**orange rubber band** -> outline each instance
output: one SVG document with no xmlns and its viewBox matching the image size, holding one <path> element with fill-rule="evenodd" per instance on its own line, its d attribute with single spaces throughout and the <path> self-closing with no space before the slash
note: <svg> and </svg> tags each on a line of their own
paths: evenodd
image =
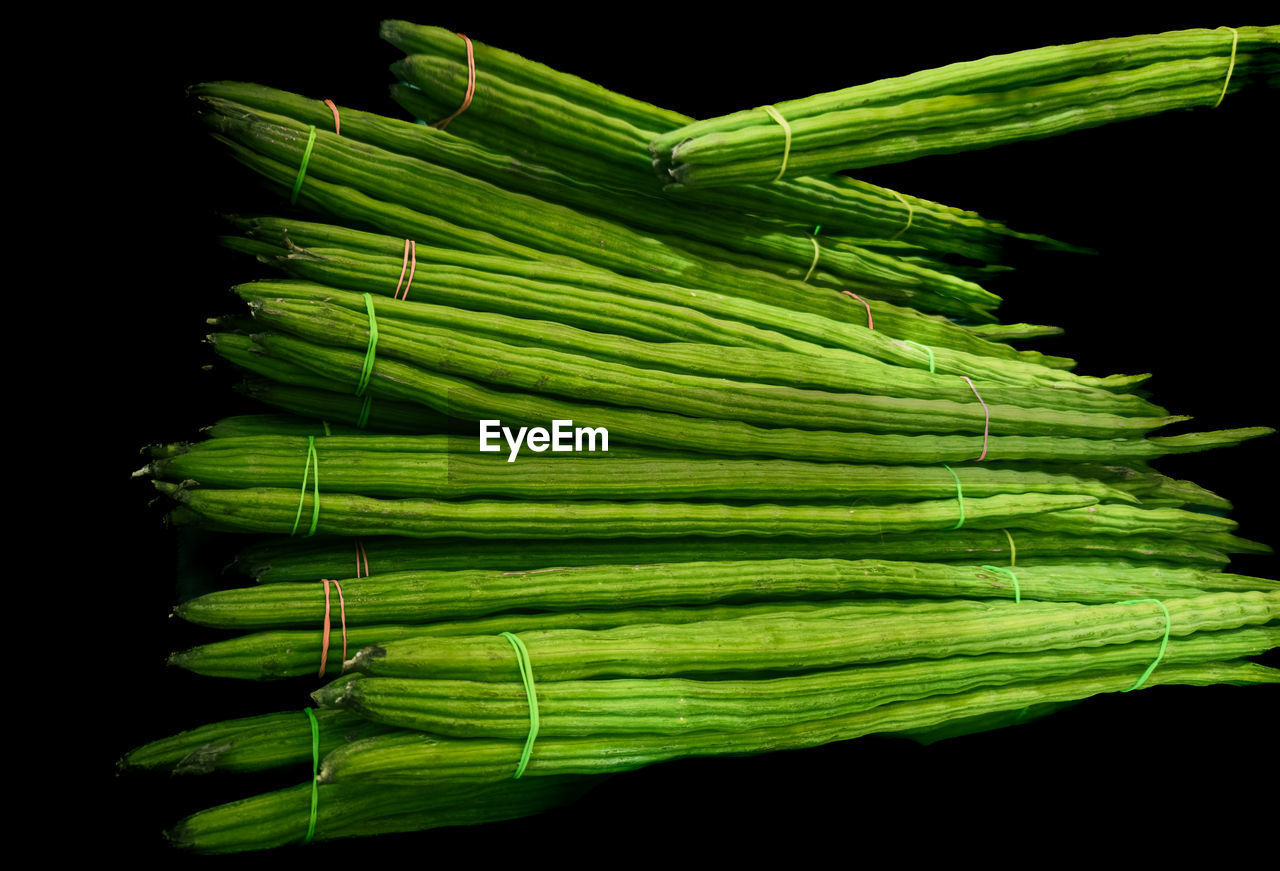
<svg viewBox="0 0 1280 871">
<path fill-rule="evenodd" d="M 407 300 L 410 289 L 416 269 L 416 241 L 406 239 L 401 272 L 393 298 Z M 400 294 L 401 284 L 404 284 L 403 299 Z M 408 271 L 408 283 L 404 283 L 406 271 Z"/>
<path fill-rule="evenodd" d="M 340 120 L 339 111 L 335 103 L 329 99 L 325 99 L 323 102 L 331 109 L 334 120 L 335 134 L 340 136 Z"/>
<path fill-rule="evenodd" d="M 465 111 L 471 103 L 475 92 L 476 76 L 473 43 L 465 34 L 457 33 L 463 39 L 466 45 L 468 69 L 468 85 L 461 106 L 453 113 L 445 118 L 435 122 L 431 126 L 442 130 L 446 128 L 449 123 Z"/>
<path fill-rule="evenodd" d="M 852 292 L 846 290 L 840 292 L 852 297 L 863 304 L 866 309 L 867 315 L 867 328 L 872 330 L 874 329 L 874 325 L 871 308 L 868 302 L 863 298 Z"/>
<path fill-rule="evenodd" d="M 345 619 L 345 602 L 340 584 L 336 580 L 322 579 L 324 585 L 325 601 L 322 642 L 322 653 L 318 676 L 323 677 L 326 673 L 331 631 L 331 619 L 329 586 L 331 582 L 336 589 L 340 605 L 340 614 L 343 644 L 343 655 L 344 671 L 347 657 L 347 647 L 348 643 Z"/>
<path fill-rule="evenodd" d="M 990 418 L 990 409 L 980 395 L 970 378 L 966 376 L 960 376 L 966 381 L 984 409 L 985 417 L 982 452 L 976 460 L 981 461 L 986 457 L 988 449 Z"/>
<path fill-rule="evenodd" d="M 360 578 L 361 564 L 363 562 L 364 577 L 370 576 L 369 564 L 367 554 L 360 538 L 355 539 L 356 555 L 356 572 L 355 577 Z"/>
</svg>

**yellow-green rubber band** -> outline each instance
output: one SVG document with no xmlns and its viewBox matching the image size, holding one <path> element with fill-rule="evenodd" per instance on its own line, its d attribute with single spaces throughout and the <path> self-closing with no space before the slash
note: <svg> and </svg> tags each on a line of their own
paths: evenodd
<svg viewBox="0 0 1280 871">
<path fill-rule="evenodd" d="M 1020 592 L 1020 587 L 1018 579 L 1015 573 L 1008 569 L 987 565 L 983 565 L 981 568 L 992 571 L 1002 573 L 1009 576 L 1013 583 L 1014 597 L 1015 603 L 1020 603 L 1021 599 Z"/>
<path fill-rule="evenodd" d="M 904 206 L 907 210 L 907 219 L 905 225 L 898 230 L 889 240 L 892 241 L 899 239 L 912 226 L 914 214 L 914 210 L 911 204 L 898 192 L 891 190 L 890 191 Z"/>
<path fill-rule="evenodd" d="M 931 348 L 911 340 L 902 340 L 901 344 L 917 348 L 927 355 L 929 371 L 932 375 L 936 373 L 936 367 L 934 353 Z"/>
<path fill-rule="evenodd" d="M 1005 535 L 1009 544 L 1010 554 L 1010 567 L 1016 567 L 1016 546 L 1012 536 L 1008 529 L 1003 529 L 1002 531 Z"/>
<path fill-rule="evenodd" d="M 528 764 L 539 729 L 539 713 L 531 665 L 528 652 L 522 640 L 511 632 L 501 632 L 501 636 L 507 639 L 515 650 L 521 677 L 528 700 L 530 727 L 513 779 L 521 778 Z"/>
<path fill-rule="evenodd" d="M 309 128 L 308 140 L 304 150 L 290 196 L 290 204 L 296 204 L 297 198 L 303 183 L 316 138 L 316 129 L 314 125 L 310 125 Z"/>
<path fill-rule="evenodd" d="M 365 393 L 357 419 L 356 426 L 362 429 L 366 427 L 370 416 L 372 398 L 371 394 Z"/>
<path fill-rule="evenodd" d="M 1213 108 L 1217 108 L 1223 100 L 1227 91 L 1234 68 L 1236 57 L 1238 42 L 1238 31 L 1234 28 L 1227 28 L 1232 31 L 1233 39 L 1231 53 L 1228 67 L 1221 92 Z"/>
<path fill-rule="evenodd" d="M 369 320 L 369 338 L 365 356 L 356 390 L 356 395 L 363 395 L 367 389 L 373 369 L 378 339 L 378 329 L 373 299 L 370 293 L 365 292 L 363 295 Z"/>
<path fill-rule="evenodd" d="M 790 125 L 777 109 L 771 105 L 760 107 L 775 120 L 782 128 L 785 136 L 783 153 L 780 168 L 777 175 L 772 181 L 778 181 L 784 176 L 788 163 L 792 140 L 792 131 Z"/>
<path fill-rule="evenodd" d="M 1161 661 L 1165 654 L 1170 635 L 1171 625 L 1171 619 L 1168 609 L 1162 601 L 1155 599 L 1149 599 L 1127 600 L 1115 603 L 1119 605 L 1128 605 L 1149 603 L 1158 605 L 1164 614 L 1165 620 L 1165 630 L 1155 659 L 1132 686 L 1121 692 L 1129 692 L 1139 689 L 1144 684 Z"/>
<path fill-rule="evenodd" d="M 810 239 L 814 249 L 813 258 L 808 270 L 801 282 L 806 283 L 812 275 L 819 261 L 820 253 L 820 247 L 815 237 L 811 236 Z"/>
<path fill-rule="evenodd" d="M 318 723 L 312 709 L 309 707 L 304 709 L 310 725 L 312 749 L 313 773 L 311 785 L 311 797 L 308 826 L 306 834 L 303 840 L 303 844 L 310 843 L 313 838 L 316 828 L 318 805 L 318 771 L 320 755 L 319 750 L 319 730 Z"/>
<path fill-rule="evenodd" d="M 307 459 L 305 465 L 297 514 L 290 534 L 295 536 L 301 518 L 306 496 L 307 483 L 310 477 L 313 482 L 313 508 L 311 524 L 307 536 L 314 535 L 317 529 L 320 506 L 320 496 L 318 476 L 318 456 L 315 446 L 315 436 L 309 434 Z"/>
<path fill-rule="evenodd" d="M 965 515 L 963 495 L 960 479 L 957 474 L 949 465 L 943 464 L 943 466 L 952 476 L 956 485 L 956 496 L 959 508 L 959 519 L 956 525 L 951 529 L 958 529 L 963 526 L 965 519 Z"/>
</svg>

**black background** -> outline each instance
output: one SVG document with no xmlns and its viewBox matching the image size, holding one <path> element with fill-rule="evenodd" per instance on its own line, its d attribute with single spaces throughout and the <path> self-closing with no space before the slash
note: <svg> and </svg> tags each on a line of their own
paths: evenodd
<svg viewBox="0 0 1280 871">
<path fill-rule="evenodd" d="M 107 94 L 97 117 L 109 122 L 94 151 L 107 234 L 91 254 L 103 293 L 84 326 L 98 384 L 79 398 L 85 419 L 96 422 L 93 468 L 83 474 L 104 494 L 95 575 L 114 581 L 96 599 L 109 609 L 113 669 L 81 669 L 80 709 L 97 710 L 92 736 L 74 753 L 77 783 L 87 775 L 106 790 L 92 815 L 107 833 L 98 844 L 118 856 L 171 859 L 157 833 L 182 814 L 277 784 L 262 778 L 113 777 L 112 762 L 131 746 L 208 720 L 304 706 L 309 683 L 249 686 L 172 672 L 162 664 L 166 653 L 203 637 L 166 616 L 183 578 L 210 571 L 164 527 L 145 484 L 128 480 L 143 444 L 186 437 L 224 414 L 254 410 L 229 390 L 233 377 L 200 371 L 212 359 L 202 342 L 203 318 L 235 310 L 229 284 L 265 275 L 262 269 L 217 248 L 218 212 L 284 209 L 207 143 L 190 116 L 184 86 L 210 77 L 251 80 L 401 117 L 385 92 L 396 50 L 376 37 L 380 17 L 403 17 L 444 26 L 693 116 L 708 116 L 951 62 L 1044 44 L 1255 20 L 1046 16 L 1034 22 L 979 14 L 950 20 L 914 7 L 832 14 L 784 7 L 746 19 L 703 21 L 692 9 L 621 6 L 569 11 L 541 4 L 526 11 L 399 6 L 336 14 L 313 7 L 104 20 L 88 41 Z M 820 844 L 856 861 L 887 849 L 905 859 L 961 845 L 987 852 L 1092 846 L 1119 838 L 1145 849 L 1233 832 L 1244 837 L 1276 808 L 1273 690 L 1171 687 L 1096 699 L 1039 723 L 922 748 L 902 741 L 868 739 L 806 752 L 676 763 L 612 779 L 571 809 L 497 826 L 326 844 L 323 858 L 440 861 L 460 850 L 473 861 L 520 862 L 552 856 L 586 862 L 765 858 L 774 848 L 807 862 Z M 867 179 L 1100 250 L 1101 256 L 1026 255 L 1015 273 L 990 285 L 1006 298 L 1003 320 L 1061 324 L 1068 333 L 1037 347 L 1079 358 L 1086 373 L 1153 371 L 1156 400 L 1207 428 L 1277 424 L 1274 251 L 1277 238 L 1276 97 L 1257 93 L 1230 95 L 1219 109 L 1172 114 L 1049 140 L 859 172 Z M 1169 459 L 1160 468 L 1195 480 L 1235 501 L 1242 534 L 1277 546 L 1273 438 L 1228 451 Z M 1273 558 L 1239 562 L 1236 570 L 1275 575 Z"/>
</svg>

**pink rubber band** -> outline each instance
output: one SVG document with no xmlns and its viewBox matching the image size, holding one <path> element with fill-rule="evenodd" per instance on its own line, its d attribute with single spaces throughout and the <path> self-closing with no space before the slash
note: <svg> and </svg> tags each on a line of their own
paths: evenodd
<svg viewBox="0 0 1280 871">
<path fill-rule="evenodd" d="M 335 103 L 331 99 L 326 99 L 323 101 L 331 110 L 334 118 L 335 134 L 340 136 L 340 120 L 339 111 Z"/>
<path fill-rule="evenodd" d="M 355 577 L 360 578 L 361 564 L 363 560 L 364 577 L 370 576 L 369 564 L 367 554 L 360 538 L 355 539 L 356 555 L 356 570 Z"/>
<path fill-rule="evenodd" d="M 874 329 L 874 325 L 871 308 L 868 302 L 856 294 L 846 290 L 840 292 L 852 297 L 862 303 L 866 309 L 867 315 L 867 325 L 868 329 Z"/>
<path fill-rule="evenodd" d="M 324 677 L 326 670 L 331 631 L 331 616 L 329 586 L 331 582 L 336 589 L 340 605 L 340 614 L 343 643 L 343 655 L 344 671 L 347 657 L 347 649 L 348 643 L 345 619 L 345 602 L 340 584 L 336 580 L 322 579 L 324 585 L 325 601 L 322 642 L 322 653 L 318 676 Z"/>
<path fill-rule="evenodd" d="M 960 376 L 966 381 L 977 398 L 984 408 L 985 418 L 983 440 L 983 449 L 977 461 L 983 460 L 986 456 L 988 448 L 990 417 L 990 409 L 980 395 L 970 378 L 966 376 Z"/>
<path fill-rule="evenodd" d="M 467 109 L 471 103 L 475 92 L 476 75 L 473 44 L 469 38 L 463 34 L 457 33 L 464 40 L 466 45 L 468 69 L 468 83 L 464 98 L 460 107 L 453 113 L 445 118 L 435 122 L 432 126 L 442 130 L 453 120 Z"/>
<path fill-rule="evenodd" d="M 416 241 L 406 239 L 403 258 L 402 269 L 393 298 L 407 300 L 410 289 L 416 269 Z M 404 287 L 403 299 L 400 294 L 402 283 Z M 408 282 L 404 284 L 406 271 L 408 271 Z"/>
</svg>

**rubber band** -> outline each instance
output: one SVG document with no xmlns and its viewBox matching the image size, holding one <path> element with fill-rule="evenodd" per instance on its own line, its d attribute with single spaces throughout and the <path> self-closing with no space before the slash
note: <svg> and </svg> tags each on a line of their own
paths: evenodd
<svg viewBox="0 0 1280 871">
<path fill-rule="evenodd" d="M 356 390 L 356 395 L 364 395 L 370 380 L 374 362 L 378 337 L 378 331 L 374 304 L 371 293 L 363 293 L 369 320 L 369 340 L 359 379 Z M 367 420 L 367 413 L 362 409 L 362 414 Z"/>
<path fill-rule="evenodd" d="M 989 407 L 982 398 L 970 378 L 966 376 L 961 376 L 966 382 L 984 409 L 985 416 L 982 451 L 976 461 L 981 461 L 985 459 L 987 454 L 989 441 L 990 415 L 990 411 Z"/>
<path fill-rule="evenodd" d="M 867 328 L 874 331 L 874 324 L 871 307 L 867 301 L 855 293 L 843 289 L 842 293 L 848 295 L 863 304 L 866 310 L 867 316 Z"/>
<path fill-rule="evenodd" d="M 956 485 L 956 496 L 959 508 L 959 519 L 956 525 L 952 529 L 959 529 L 963 526 L 965 519 L 965 515 L 963 495 L 961 484 L 958 474 L 947 464 L 942 464 L 945 469 L 952 475 Z"/>
<path fill-rule="evenodd" d="M 404 285 L 404 291 L 403 300 L 407 301 L 408 295 L 416 269 L 416 241 L 406 239 L 405 243 L 402 268 L 393 298 L 401 299 L 400 292 L 401 286 L 404 281 L 406 270 L 408 270 L 408 283 Z"/>
<path fill-rule="evenodd" d="M 1139 689 L 1146 681 L 1164 657 L 1169 639 L 1171 627 L 1171 619 L 1168 609 L 1160 599 L 1149 599 L 1127 600 L 1115 603 L 1119 605 L 1130 605 L 1148 603 L 1157 604 L 1161 609 L 1165 618 L 1165 629 L 1156 658 L 1147 668 L 1132 687 L 1121 692 L 1129 692 Z"/>
<path fill-rule="evenodd" d="M 322 427 L 324 431 L 324 436 L 331 436 L 331 431 L 330 426 L 326 420 L 322 420 Z"/>
<path fill-rule="evenodd" d="M 309 125 L 308 140 L 304 150 L 290 196 L 290 205 L 296 204 L 297 198 L 303 183 L 316 138 L 316 130 L 315 125 Z"/>
<path fill-rule="evenodd" d="M 1016 567 L 1016 547 L 1012 536 L 1008 529 L 1003 529 L 1002 531 L 1005 535 L 1009 544 L 1010 554 L 1010 567 Z"/>
<path fill-rule="evenodd" d="M 901 237 L 912 226 L 914 214 L 914 210 L 911 204 L 898 192 L 892 190 L 888 191 L 893 194 L 907 209 L 907 219 L 906 224 L 888 240 L 894 241 Z"/>
<path fill-rule="evenodd" d="M 468 70 L 468 85 L 462 103 L 456 111 L 447 117 L 435 122 L 431 126 L 441 130 L 445 129 L 449 123 L 461 114 L 470 106 L 475 92 L 476 80 L 476 74 L 473 43 L 465 34 L 456 34 L 463 39 L 466 46 Z"/>
<path fill-rule="evenodd" d="M 360 538 L 355 538 L 356 560 L 356 570 L 355 577 L 358 578 L 362 577 L 360 573 L 362 561 L 364 572 L 363 577 L 369 577 L 370 573 L 367 553 Z"/>
<path fill-rule="evenodd" d="M 923 352 L 927 355 L 930 374 L 936 374 L 936 369 L 934 353 L 931 348 L 911 340 L 903 340 L 899 341 L 895 340 L 897 344 L 915 347 Z"/>
<path fill-rule="evenodd" d="M 311 733 L 313 772 L 309 818 L 307 830 L 302 843 L 306 844 L 310 843 L 314 835 L 317 821 L 318 801 L 318 779 L 320 755 L 319 750 L 319 727 L 312 708 L 308 707 L 304 711 L 309 721 Z"/>
<path fill-rule="evenodd" d="M 539 728 L 539 714 L 532 670 L 527 649 L 522 640 L 512 633 L 504 632 L 500 635 L 507 639 L 515 650 L 519 668 L 529 705 L 530 728 L 513 779 L 520 779 L 527 767 Z"/>
<path fill-rule="evenodd" d="M 318 455 L 315 448 L 315 436 L 309 434 L 307 459 L 302 484 L 297 514 L 290 535 L 295 535 L 301 518 L 306 496 L 306 490 L 309 476 L 313 481 L 313 508 L 311 524 L 307 536 L 314 535 L 317 529 L 320 506 L 320 496 L 318 476 Z"/>
<path fill-rule="evenodd" d="M 356 422 L 356 426 L 362 429 L 366 427 L 370 416 L 372 397 L 370 393 L 365 393 Z"/>
<path fill-rule="evenodd" d="M 820 254 L 820 248 L 815 236 L 810 236 L 814 251 L 813 259 L 807 272 L 801 282 L 806 283 L 813 273 L 818 263 Z"/>
<path fill-rule="evenodd" d="M 1015 603 L 1020 603 L 1021 599 L 1019 582 L 1015 573 L 1008 569 L 987 565 L 983 565 L 981 568 L 1005 574 L 1011 578 L 1013 585 Z"/>
<path fill-rule="evenodd" d="M 334 121 L 334 129 L 335 135 L 340 135 L 340 120 L 339 111 L 335 103 L 329 99 L 324 99 L 324 104 L 328 106 L 332 112 Z"/>
<path fill-rule="evenodd" d="M 345 671 L 345 665 L 347 657 L 347 647 L 348 643 L 345 619 L 345 603 L 341 586 L 337 580 L 321 579 L 324 586 L 325 604 L 323 626 L 321 659 L 318 676 L 323 677 L 326 671 L 331 632 L 331 615 L 329 585 L 333 584 L 337 591 L 340 605 L 340 614 L 343 643 L 343 671 Z"/>
<path fill-rule="evenodd" d="M 1234 28 L 1227 28 L 1232 31 L 1233 39 L 1229 64 L 1221 92 L 1213 108 L 1217 108 L 1225 97 L 1235 64 L 1238 41 L 1238 31 Z"/>
<path fill-rule="evenodd" d="M 788 163 L 792 140 L 792 131 L 790 125 L 777 109 L 771 105 L 767 105 L 760 108 L 770 115 L 783 129 L 785 137 L 783 154 L 780 167 L 777 176 L 772 180 L 776 182 L 781 179 L 785 173 Z"/>
</svg>

